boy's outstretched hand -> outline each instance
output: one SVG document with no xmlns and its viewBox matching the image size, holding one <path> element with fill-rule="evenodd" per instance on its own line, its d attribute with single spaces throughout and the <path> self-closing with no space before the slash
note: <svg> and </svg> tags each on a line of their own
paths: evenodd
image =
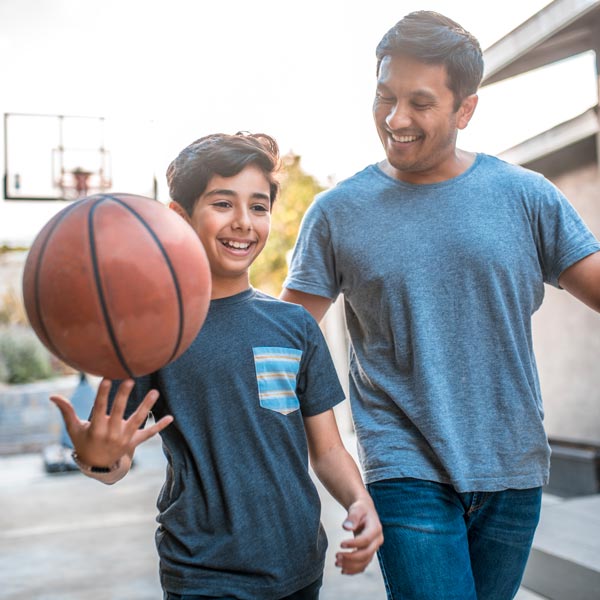
<svg viewBox="0 0 600 600">
<path fill-rule="evenodd" d="M 341 573 L 350 575 L 363 572 L 371 561 L 375 553 L 383 542 L 382 526 L 373 503 L 369 496 L 354 502 L 348 509 L 348 514 L 342 528 L 354 532 L 354 538 L 341 542 L 341 548 L 348 550 L 336 553 L 336 566 L 341 568 Z"/>
<path fill-rule="evenodd" d="M 79 459 L 87 465 L 102 466 L 108 467 L 115 464 L 126 455 L 132 457 L 136 447 L 166 427 L 173 421 L 173 417 L 169 415 L 162 418 L 152 426 L 144 429 L 139 429 L 144 422 L 160 394 L 155 390 L 150 391 L 136 410 L 128 419 L 123 419 L 128 399 L 134 384 L 132 379 L 125 380 L 119 385 L 110 414 L 106 415 L 111 381 L 104 378 L 99 385 L 89 421 L 80 420 L 68 399 L 58 395 L 53 395 L 49 398 L 60 410 L 67 430 Z"/>
</svg>

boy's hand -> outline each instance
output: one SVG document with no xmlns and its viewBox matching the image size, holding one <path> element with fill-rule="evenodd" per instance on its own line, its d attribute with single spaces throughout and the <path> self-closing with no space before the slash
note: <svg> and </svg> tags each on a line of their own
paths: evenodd
<svg viewBox="0 0 600 600">
<path fill-rule="evenodd" d="M 136 447 L 169 425 L 173 420 L 172 415 L 165 416 L 149 428 L 139 429 L 158 398 L 159 393 L 155 390 L 150 391 L 136 410 L 127 420 L 123 418 L 129 396 L 134 385 L 134 381 L 130 379 L 123 381 L 118 388 L 110 414 L 106 414 L 111 381 L 104 378 L 99 386 L 93 407 L 90 421 L 85 421 L 78 418 L 72 405 L 65 397 L 54 395 L 49 398 L 60 409 L 67 430 L 78 456 L 84 464 L 109 467 L 114 464 L 126 454 L 132 455 Z"/>
<path fill-rule="evenodd" d="M 341 568 L 342 574 L 356 574 L 364 571 L 383 542 L 382 526 L 373 503 L 369 496 L 356 501 L 348 508 L 348 515 L 343 524 L 344 529 L 354 532 L 354 538 L 342 542 L 341 547 L 349 551 L 336 553 L 336 566 Z"/>
</svg>

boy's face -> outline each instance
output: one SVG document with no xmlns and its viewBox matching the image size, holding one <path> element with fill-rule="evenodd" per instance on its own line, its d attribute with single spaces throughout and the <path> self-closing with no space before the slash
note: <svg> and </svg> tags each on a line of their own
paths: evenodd
<svg viewBox="0 0 600 600">
<path fill-rule="evenodd" d="M 189 221 L 204 245 L 210 265 L 212 276 L 213 298 L 230 296 L 249 288 L 249 267 L 263 249 L 269 235 L 271 218 L 270 187 L 268 180 L 260 169 L 250 164 L 234 177 L 223 177 L 215 174 L 209 181 L 205 191 L 199 198 Z"/>
</svg>

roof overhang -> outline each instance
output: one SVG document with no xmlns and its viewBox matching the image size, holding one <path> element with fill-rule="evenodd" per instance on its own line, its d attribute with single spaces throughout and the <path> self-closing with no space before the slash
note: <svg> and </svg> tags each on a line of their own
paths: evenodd
<svg viewBox="0 0 600 600">
<path fill-rule="evenodd" d="M 508 162 L 528 167 L 550 176 L 559 174 L 581 165 L 598 161 L 596 139 L 600 132 L 600 126 L 596 108 L 591 108 L 575 118 L 560 124 L 501 153 L 499 157 Z"/>
<path fill-rule="evenodd" d="M 589 50 L 597 50 L 600 45 L 598 32 L 600 28 L 600 0 L 555 0 L 487 49 L 484 53 L 485 70 L 482 85 L 491 84 L 552 63 Z"/>
</svg>

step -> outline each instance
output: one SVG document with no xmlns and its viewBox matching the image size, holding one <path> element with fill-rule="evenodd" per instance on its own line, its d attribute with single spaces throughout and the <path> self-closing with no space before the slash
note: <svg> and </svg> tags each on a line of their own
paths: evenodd
<svg viewBox="0 0 600 600">
<path fill-rule="evenodd" d="M 534 540 L 533 546 L 523 580 L 523 586 L 529 590 L 551 600 L 598 600 L 600 596 L 600 494 L 567 500 L 544 502 L 541 518 Z"/>
</svg>

